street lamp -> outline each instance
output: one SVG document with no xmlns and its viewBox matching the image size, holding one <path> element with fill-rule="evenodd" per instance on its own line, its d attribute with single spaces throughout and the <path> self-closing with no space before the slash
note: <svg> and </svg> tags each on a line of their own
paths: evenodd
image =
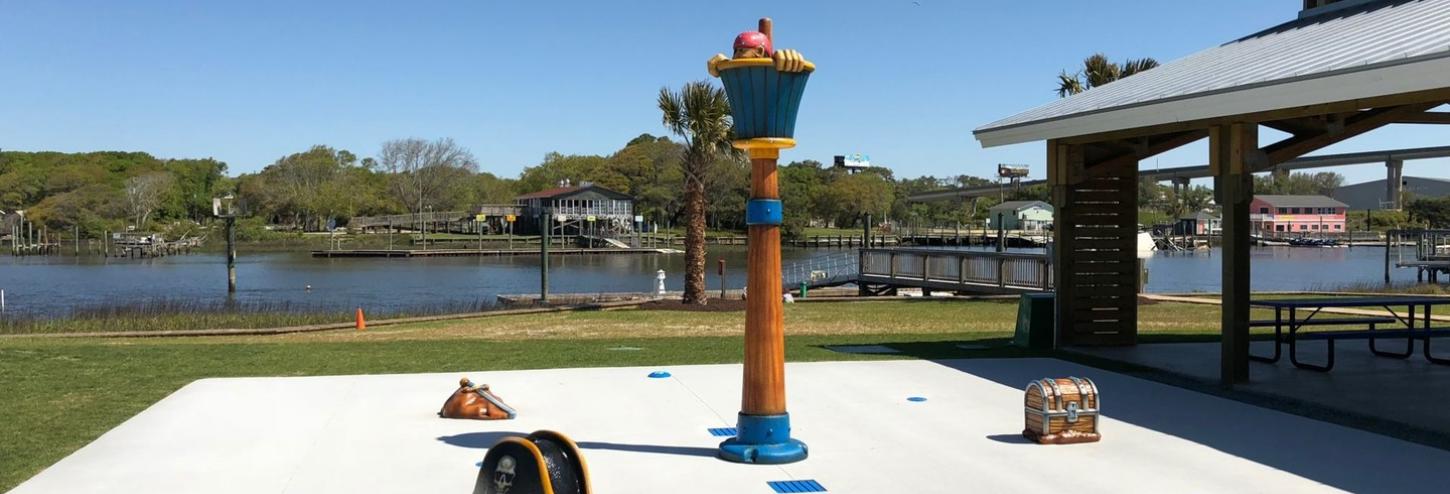
<svg viewBox="0 0 1450 494">
<path fill-rule="evenodd" d="M 235 263 L 236 259 L 235 238 L 235 219 L 237 215 L 237 206 L 235 197 L 231 192 L 221 197 L 213 198 L 213 216 L 224 219 L 225 223 L 227 245 L 226 250 L 228 289 L 228 295 L 236 293 L 236 280 Z"/>
</svg>

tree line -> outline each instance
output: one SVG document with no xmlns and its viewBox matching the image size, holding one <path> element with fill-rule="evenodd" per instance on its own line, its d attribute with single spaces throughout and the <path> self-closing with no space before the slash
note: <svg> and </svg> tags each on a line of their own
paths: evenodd
<svg viewBox="0 0 1450 494">
<path fill-rule="evenodd" d="M 258 172 L 229 176 L 227 164 L 213 159 L 162 159 L 143 152 L 0 152 L 0 211 L 26 210 L 29 219 L 62 231 L 78 225 L 84 231 L 153 230 L 174 222 L 205 223 L 211 220 L 211 198 L 233 193 L 248 215 L 285 230 L 321 231 L 359 216 L 469 210 L 483 204 L 509 204 L 516 195 L 557 186 L 562 181 L 591 182 L 636 198 L 636 213 L 661 226 L 682 224 L 683 194 L 682 144 L 667 137 L 642 134 L 608 155 L 571 155 L 549 153 L 514 179 L 479 170 L 478 159 L 451 140 L 400 139 L 384 143 L 375 157 L 360 157 L 351 151 L 320 145 L 281 157 Z M 868 212 L 876 223 L 935 225 L 981 225 L 990 207 L 1002 200 L 1048 200 L 1048 189 L 1041 186 L 1006 191 L 999 197 L 925 203 L 906 202 L 909 195 L 946 188 L 985 186 L 997 183 L 990 179 L 972 176 L 896 178 L 889 168 L 875 167 L 853 172 L 810 159 L 783 164 L 778 171 L 787 235 L 800 234 L 807 227 L 858 228 Z M 714 166 L 703 168 L 708 226 L 719 229 L 743 229 L 749 181 L 749 163 L 740 157 L 723 156 Z M 1213 209 L 1211 189 L 1197 185 L 1179 193 L 1168 185 L 1145 181 L 1140 187 L 1139 202 L 1145 213 L 1144 223 L 1164 222 L 1203 209 Z M 1297 173 L 1255 178 L 1256 194 L 1327 194 L 1342 184 L 1343 177 L 1334 173 Z"/>
<path fill-rule="evenodd" d="M 434 211 L 468 211 L 482 204 L 510 204 L 516 195 L 554 187 L 566 180 L 573 183 L 589 182 L 630 195 L 636 200 L 636 212 L 661 226 L 681 224 L 684 205 L 681 189 L 685 179 L 682 144 L 667 137 L 642 134 L 608 155 L 569 155 L 549 152 L 538 164 L 526 167 L 516 179 L 479 170 L 477 157 L 451 140 L 400 139 L 384 143 L 375 157 L 361 157 L 348 150 L 319 145 L 281 157 L 257 172 L 228 176 L 228 164 L 214 159 L 164 159 L 142 152 L 0 152 L 0 211 L 26 210 L 31 220 L 59 230 L 77 226 L 86 231 L 153 230 L 174 222 L 209 223 L 212 198 L 233 194 L 245 214 L 280 228 L 315 232 L 346 224 L 352 217 Z M 991 200 L 978 203 L 975 211 L 961 204 L 907 204 L 906 195 L 952 186 L 992 183 L 976 177 L 896 179 L 888 168 L 872 168 L 853 173 L 809 159 L 782 165 L 779 175 L 789 234 L 807 227 L 857 227 L 866 212 L 881 222 L 887 219 L 918 223 L 981 220 Z M 702 179 L 709 196 L 705 206 L 708 226 L 721 229 L 744 229 L 744 207 L 748 197 L 749 165 L 742 157 L 721 156 L 718 163 L 702 168 Z"/>
</svg>

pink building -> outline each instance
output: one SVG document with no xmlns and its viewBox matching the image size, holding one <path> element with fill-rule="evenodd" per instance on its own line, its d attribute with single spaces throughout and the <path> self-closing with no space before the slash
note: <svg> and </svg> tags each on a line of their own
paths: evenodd
<svg viewBox="0 0 1450 494">
<path fill-rule="evenodd" d="M 1305 234 L 1346 233 L 1345 218 L 1347 205 L 1331 198 L 1320 195 L 1293 196 L 1289 195 L 1263 195 L 1255 196 L 1250 206 L 1250 222 L 1254 230 L 1267 234 Z"/>
</svg>

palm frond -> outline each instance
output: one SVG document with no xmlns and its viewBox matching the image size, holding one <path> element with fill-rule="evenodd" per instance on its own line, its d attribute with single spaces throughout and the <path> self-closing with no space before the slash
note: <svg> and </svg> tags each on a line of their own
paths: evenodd
<svg viewBox="0 0 1450 494">
<path fill-rule="evenodd" d="M 1090 89 L 1111 83 L 1119 79 L 1122 71 L 1121 67 L 1110 61 L 1103 53 L 1097 53 L 1083 60 L 1084 68 L 1083 73 L 1086 79 L 1086 88 Z"/>
<path fill-rule="evenodd" d="M 1058 87 L 1056 91 L 1059 97 L 1065 97 L 1081 93 L 1084 89 L 1080 75 L 1076 73 L 1070 74 L 1064 70 L 1058 76 Z"/>
<path fill-rule="evenodd" d="M 1129 59 L 1122 64 L 1122 73 L 1121 77 L 1125 78 L 1154 68 L 1160 65 L 1156 60 L 1150 57 L 1138 59 Z"/>
</svg>

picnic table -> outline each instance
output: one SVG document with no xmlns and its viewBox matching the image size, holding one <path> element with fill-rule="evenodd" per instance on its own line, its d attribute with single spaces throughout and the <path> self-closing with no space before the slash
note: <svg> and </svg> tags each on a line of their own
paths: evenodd
<svg viewBox="0 0 1450 494">
<path fill-rule="evenodd" d="M 1450 328 L 1432 328 L 1432 308 L 1438 305 L 1450 305 L 1450 297 L 1398 296 L 1352 297 L 1253 300 L 1249 303 L 1253 306 L 1275 309 L 1275 318 L 1271 321 L 1251 321 L 1251 327 L 1274 327 L 1274 350 L 1272 356 L 1249 355 L 1252 360 L 1272 363 L 1280 360 L 1280 344 L 1288 343 L 1291 361 L 1296 367 L 1325 372 L 1334 366 L 1334 342 L 1339 339 L 1363 339 L 1369 341 L 1370 350 L 1377 356 L 1404 359 L 1413 355 L 1415 340 L 1422 340 L 1424 359 L 1436 364 L 1450 365 L 1450 359 L 1433 356 L 1431 349 L 1431 338 L 1450 335 Z M 1297 354 L 1297 345 L 1299 340 L 1326 340 L 1328 347 L 1327 364 L 1321 365 L 1299 361 Z M 1388 312 L 1389 316 L 1358 316 L 1315 319 L 1322 310 L 1332 308 L 1380 308 Z M 1378 349 L 1377 340 L 1403 337 L 1407 348 L 1403 351 L 1386 351 Z M 1305 332 L 1299 330 L 1312 326 L 1351 326 L 1363 324 L 1365 330 L 1345 330 Z M 1396 329 L 1384 330 L 1377 327 L 1383 324 L 1399 325 Z M 1308 312 L 1301 319 L 1300 312 Z"/>
</svg>

